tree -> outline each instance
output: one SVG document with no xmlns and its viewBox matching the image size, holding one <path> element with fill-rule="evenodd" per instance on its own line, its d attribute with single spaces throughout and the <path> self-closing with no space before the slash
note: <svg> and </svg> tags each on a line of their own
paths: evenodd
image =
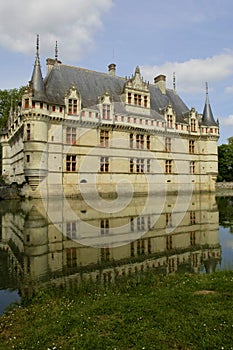
<svg viewBox="0 0 233 350">
<path fill-rule="evenodd" d="M 233 181 L 233 137 L 228 138 L 228 144 L 223 144 L 218 147 L 218 171 L 219 169 L 218 181 Z"/>
<path fill-rule="evenodd" d="M 15 108 L 21 100 L 23 92 L 25 88 L 24 87 L 20 87 L 22 88 L 16 89 L 16 88 L 8 90 L 0 90 L 0 129 L 2 129 L 6 124 L 9 115 L 10 107 Z"/>
</svg>

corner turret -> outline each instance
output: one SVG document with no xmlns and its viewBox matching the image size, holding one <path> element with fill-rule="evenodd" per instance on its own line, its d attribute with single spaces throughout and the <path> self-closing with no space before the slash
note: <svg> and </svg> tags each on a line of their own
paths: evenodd
<svg viewBox="0 0 233 350">
<path fill-rule="evenodd" d="M 201 122 L 202 125 L 211 126 L 217 126 L 217 123 L 215 122 L 213 114 L 211 108 L 209 100 L 208 91 L 208 84 L 206 81 L 206 99 Z"/>
</svg>

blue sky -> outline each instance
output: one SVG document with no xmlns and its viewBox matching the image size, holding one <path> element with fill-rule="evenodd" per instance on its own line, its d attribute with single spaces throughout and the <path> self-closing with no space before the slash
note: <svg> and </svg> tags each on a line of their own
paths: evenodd
<svg viewBox="0 0 233 350">
<path fill-rule="evenodd" d="M 151 82 L 156 75 L 163 74 L 167 75 L 167 86 L 172 89 L 172 77 L 174 71 L 176 76 L 176 90 L 189 108 L 195 107 L 198 112 L 202 113 L 205 100 L 205 82 L 208 81 L 211 106 L 216 119 L 219 118 L 221 136 L 218 144 L 227 143 L 227 138 L 233 135 L 233 43 L 232 36 L 233 26 L 232 22 L 233 4 L 232 0 L 168 0 L 164 1 L 150 0 L 139 1 L 135 0 L 32 0 L 0 0 L 0 89 L 9 89 L 27 84 L 31 77 L 34 62 L 36 34 L 40 34 L 40 55 L 43 74 L 45 75 L 45 61 L 47 57 L 54 57 L 54 47 L 57 39 L 59 59 L 64 63 L 88 68 L 99 71 L 107 71 L 108 64 L 114 62 L 117 66 L 117 75 L 123 76 L 129 76 L 134 72 L 136 65 L 140 66 L 143 77 Z"/>
</svg>

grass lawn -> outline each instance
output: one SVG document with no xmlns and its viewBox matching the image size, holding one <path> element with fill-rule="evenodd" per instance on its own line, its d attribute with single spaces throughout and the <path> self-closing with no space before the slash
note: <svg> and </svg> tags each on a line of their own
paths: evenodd
<svg viewBox="0 0 233 350">
<path fill-rule="evenodd" d="M 21 307 L 13 309 L 0 317 L 0 350 L 17 349 L 23 350 L 39 349 L 43 350 L 56 349 L 78 350 L 99 349 L 123 350 L 128 349 L 164 350 L 177 349 L 209 349 L 228 350 L 233 349 L 233 272 L 219 272 L 207 275 L 191 275 L 193 274 L 159 276 L 152 272 L 148 272 L 120 280 L 116 284 L 106 287 L 89 284 L 78 290 L 74 287 L 65 289 L 55 288 L 40 292 L 29 302 Z"/>
</svg>

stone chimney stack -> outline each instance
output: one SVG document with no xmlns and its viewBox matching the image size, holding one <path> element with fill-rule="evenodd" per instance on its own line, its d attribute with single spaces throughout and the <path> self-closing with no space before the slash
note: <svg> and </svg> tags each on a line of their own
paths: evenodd
<svg viewBox="0 0 233 350">
<path fill-rule="evenodd" d="M 51 70 L 55 64 L 56 61 L 59 65 L 60 64 L 63 63 L 59 60 L 54 59 L 50 58 L 47 58 L 46 61 L 46 70 L 47 76 L 48 74 Z"/>
<path fill-rule="evenodd" d="M 112 63 L 113 64 L 109 64 L 108 69 L 109 75 L 115 76 L 116 74 L 116 64 Z"/>
<path fill-rule="evenodd" d="M 158 76 L 154 78 L 154 84 L 158 87 L 159 87 L 162 93 L 165 94 L 166 94 L 166 76 L 161 74 L 161 75 Z"/>
</svg>

